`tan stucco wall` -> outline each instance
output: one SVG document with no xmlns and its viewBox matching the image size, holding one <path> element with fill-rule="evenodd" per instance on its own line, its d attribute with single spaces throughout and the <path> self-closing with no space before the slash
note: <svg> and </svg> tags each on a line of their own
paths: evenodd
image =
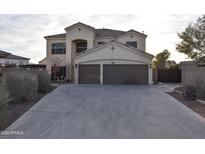
<svg viewBox="0 0 205 154">
<path fill-rule="evenodd" d="M 129 33 L 128 33 L 118 38 L 118 41 L 124 44 L 126 44 L 127 41 L 137 41 L 137 49 L 143 51 L 147 50 L 145 49 L 146 43 L 146 38 L 143 37 L 136 34 L 137 33 L 131 32 Z"/>
<path fill-rule="evenodd" d="M 92 49 L 94 45 L 94 36 L 95 36 L 94 32 L 90 29 L 89 29 L 82 25 L 83 26 L 79 25 L 81 26 L 78 26 L 73 29 L 66 31 L 66 60 L 66 64 L 68 68 L 67 67 L 69 73 L 66 74 L 68 74 L 68 78 L 72 80 L 73 76 L 72 74 L 73 70 L 72 68 L 73 62 L 72 58 L 74 55 L 75 54 L 73 50 L 73 43 L 71 43 L 75 40 L 82 39 L 87 41 L 87 49 Z M 79 29 L 80 27 L 80 31 Z"/>
<path fill-rule="evenodd" d="M 151 64 L 152 63 L 152 59 L 149 58 L 139 52 L 136 51 L 132 52 L 134 50 L 130 51 L 126 51 L 130 49 L 126 48 L 124 48 L 115 43 L 112 43 L 104 47 L 103 48 L 96 51 L 93 51 L 92 54 L 89 54 L 76 59 L 75 62 L 76 63 L 78 63 L 88 61 L 92 61 L 102 59 L 121 59 L 134 60 L 140 62 L 147 63 Z M 111 50 L 111 49 L 113 45 L 115 49 L 113 50 Z"/>
<path fill-rule="evenodd" d="M 52 54 L 51 47 L 52 49 L 52 43 L 66 43 L 66 42 L 64 38 L 55 38 L 51 39 L 47 39 L 47 49 L 46 64 L 46 68 L 49 74 L 51 74 L 51 68 L 54 64 L 54 63 L 58 66 L 66 66 L 66 54 Z"/>
<path fill-rule="evenodd" d="M 112 40 L 116 40 L 118 39 L 108 38 L 95 38 L 94 43 L 95 47 L 98 46 L 98 42 L 105 42 L 106 43 L 111 41 Z"/>
<path fill-rule="evenodd" d="M 149 77 L 149 84 L 152 84 L 152 68 L 150 67 L 152 62 L 152 58 L 144 56 L 139 53 L 135 53 L 131 51 L 128 51 L 127 49 L 120 46 L 115 43 L 112 43 L 103 48 L 86 55 L 78 58 L 74 60 L 74 63 L 78 65 L 81 64 L 101 64 L 101 69 L 103 64 L 147 64 L 149 67 L 148 71 Z M 75 66 L 75 83 L 78 83 L 78 67 L 76 68 Z M 111 47 L 114 46 L 114 51 L 111 50 Z M 103 74 L 101 73 L 101 81 L 103 80 L 102 78 Z M 100 71 L 102 72 L 102 70 Z"/>
<path fill-rule="evenodd" d="M 72 45 L 72 41 L 75 40 L 81 39 L 86 40 L 87 40 L 87 49 L 89 49 L 93 48 L 94 38 L 94 32 L 92 30 L 88 29 L 83 26 L 79 26 L 75 28 L 66 32 L 66 44 L 67 42 L 66 49 L 66 63 L 70 64 L 71 62 Z M 81 29 L 79 32 L 79 28 Z"/>
<path fill-rule="evenodd" d="M 118 38 L 95 38 L 95 34 L 92 29 L 87 28 L 86 26 L 80 25 L 72 29 L 67 30 L 66 33 L 66 37 L 64 38 L 47 38 L 47 53 L 46 68 L 51 75 L 51 68 L 56 60 L 57 58 L 59 62 L 57 65 L 60 66 L 66 66 L 67 75 L 69 75 L 70 76 L 66 76 L 71 79 L 73 78 L 71 74 L 74 63 L 73 59 L 74 55 L 73 51 L 74 45 L 72 42 L 79 39 L 87 40 L 87 48 L 88 50 L 93 48 L 97 46 L 97 42 L 108 42 L 112 40 L 115 40 L 121 42 L 125 44 L 127 40 L 128 41 L 137 41 L 138 49 L 138 50 L 145 51 L 145 42 L 146 38 L 137 34 L 133 32 L 128 32 L 127 34 L 123 35 Z M 114 52 L 114 54 L 110 55 L 106 52 L 104 53 L 94 53 L 89 56 L 90 57 L 87 56 L 83 57 L 89 61 L 93 61 L 93 59 L 104 59 L 108 57 L 111 59 L 116 59 L 120 58 L 125 60 L 126 59 L 128 63 L 133 60 L 133 55 L 128 54 L 127 56 L 124 51 L 124 50 L 119 49 L 116 45 L 116 50 L 112 52 Z M 59 42 L 65 42 L 66 44 L 66 53 L 65 55 L 61 54 L 57 55 L 52 55 L 51 52 L 51 44 L 53 43 L 57 43 Z M 135 58 L 135 62 L 139 63 L 142 62 L 146 62 L 147 64 L 151 64 L 151 61 L 139 54 L 137 60 Z M 105 48 L 102 50 L 106 51 L 110 51 L 109 48 Z M 80 27 L 80 32 L 79 30 Z"/>
<path fill-rule="evenodd" d="M 192 62 L 183 62 L 181 63 L 182 73 L 182 84 L 185 85 L 191 85 L 196 86 L 198 84 L 203 84 L 204 86 L 205 82 L 205 66 L 201 67 L 198 66 Z"/>
</svg>

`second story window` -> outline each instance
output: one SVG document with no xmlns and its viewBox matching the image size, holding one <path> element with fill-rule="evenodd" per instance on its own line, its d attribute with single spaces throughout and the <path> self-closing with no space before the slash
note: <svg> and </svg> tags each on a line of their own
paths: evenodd
<svg viewBox="0 0 205 154">
<path fill-rule="evenodd" d="M 65 54 L 66 52 L 66 44 L 64 43 L 53 43 L 52 46 L 52 54 Z"/>
<path fill-rule="evenodd" d="M 137 48 L 137 42 L 135 41 L 128 41 L 125 43 L 129 46 L 133 46 L 131 47 Z"/>
<path fill-rule="evenodd" d="M 81 52 L 85 50 L 87 50 L 87 41 L 78 41 L 80 42 L 76 42 L 76 51 L 77 53 Z"/>
<path fill-rule="evenodd" d="M 98 42 L 98 45 L 101 45 L 105 43 L 106 42 Z"/>
</svg>

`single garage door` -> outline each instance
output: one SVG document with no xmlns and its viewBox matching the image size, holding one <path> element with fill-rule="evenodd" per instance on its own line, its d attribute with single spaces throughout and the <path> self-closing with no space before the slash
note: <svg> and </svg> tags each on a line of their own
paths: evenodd
<svg viewBox="0 0 205 154">
<path fill-rule="evenodd" d="M 99 84 L 100 82 L 100 65 L 91 64 L 89 65 L 79 65 L 79 83 L 82 84 Z"/>
<path fill-rule="evenodd" d="M 148 65 L 124 65 L 118 64 L 120 65 L 115 64 L 109 65 L 105 64 L 107 65 L 103 65 L 103 83 L 106 84 L 148 84 Z"/>
</svg>

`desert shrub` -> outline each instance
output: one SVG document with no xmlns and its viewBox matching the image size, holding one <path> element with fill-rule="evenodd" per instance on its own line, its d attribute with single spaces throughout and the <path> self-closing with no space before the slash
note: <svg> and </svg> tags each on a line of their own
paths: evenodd
<svg viewBox="0 0 205 154">
<path fill-rule="evenodd" d="M 8 120 L 9 115 L 8 112 L 8 104 L 5 104 L 1 106 L 0 109 L 0 130 L 1 130 L 6 127 Z"/>
<path fill-rule="evenodd" d="M 11 69 L 8 71 L 7 72 L 7 80 L 6 78 L 7 84 L 7 88 L 9 92 L 11 97 L 13 98 L 18 102 L 20 102 L 31 101 L 35 99 L 37 94 L 38 88 L 38 77 L 36 73 L 37 72 L 26 70 L 20 69 L 14 68 L 16 69 Z"/>
<path fill-rule="evenodd" d="M 41 71 L 38 71 L 38 92 L 41 93 L 45 93 L 49 92 L 51 84 L 51 80 L 50 75 L 46 72 L 48 71 L 43 71 L 45 70 Z"/>
<path fill-rule="evenodd" d="M 6 123 L 6 122 L 5 118 L 6 119 L 8 115 L 7 110 L 7 105 L 9 97 L 9 94 L 7 90 L 6 77 L 7 77 L 6 73 L 5 73 L 1 75 L 0 80 L 0 130 L 5 127 Z"/>
<path fill-rule="evenodd" d="M 196 97 L 196 87 L 194 86 L 185 86 L 183 92 L 183 97 L 187 100 L 194 100 Z"/>
<path fill-rule="evenodd" d="M 0 107 L 8 102 L 9 97 L 9 93 L 7 89 L 7 85 L 6 80 L 7 74 L 5 73 L 1 75 L 0 80 Z"/>
</svg>

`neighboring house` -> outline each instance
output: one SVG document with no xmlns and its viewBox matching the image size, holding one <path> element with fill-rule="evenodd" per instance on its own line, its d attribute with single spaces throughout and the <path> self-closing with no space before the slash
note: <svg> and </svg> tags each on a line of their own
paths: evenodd
<svg viewBox="0 0 205 154">
<path fill-rule="evenodd" d="M 57 67 L 59 76 L 64 76 L 71 81 L 74 81 L 74 83 L 91 84 L 152 84 L 152 70 L 151 66 L 154 56 L 146 52 L 146 39 L 147 35 L 136 31 L 135 30 L 123 31 L 107 29 L 96 29 L 88 25 L 79 22 L 75 24 L 65 28 L 66 33 L 48 36 L 44 37 L 47 41 L 47 52 L 46 63 L 48 72 L 52 75 L 53 70 Z"/>
<path fill-rule="evenodd" d="M 41 61 L 37 62 L 42 65 L 46 65 L 46 58 L 42 59 Z"/>
<path fill-rule="evenodd" d="M 29 64 L 29 60 L 31 59 L 23 57 L 11 54 L 11 53 L 0 50 L 0 66 L 13 65 L 24 65 Z"/>
</svg>

